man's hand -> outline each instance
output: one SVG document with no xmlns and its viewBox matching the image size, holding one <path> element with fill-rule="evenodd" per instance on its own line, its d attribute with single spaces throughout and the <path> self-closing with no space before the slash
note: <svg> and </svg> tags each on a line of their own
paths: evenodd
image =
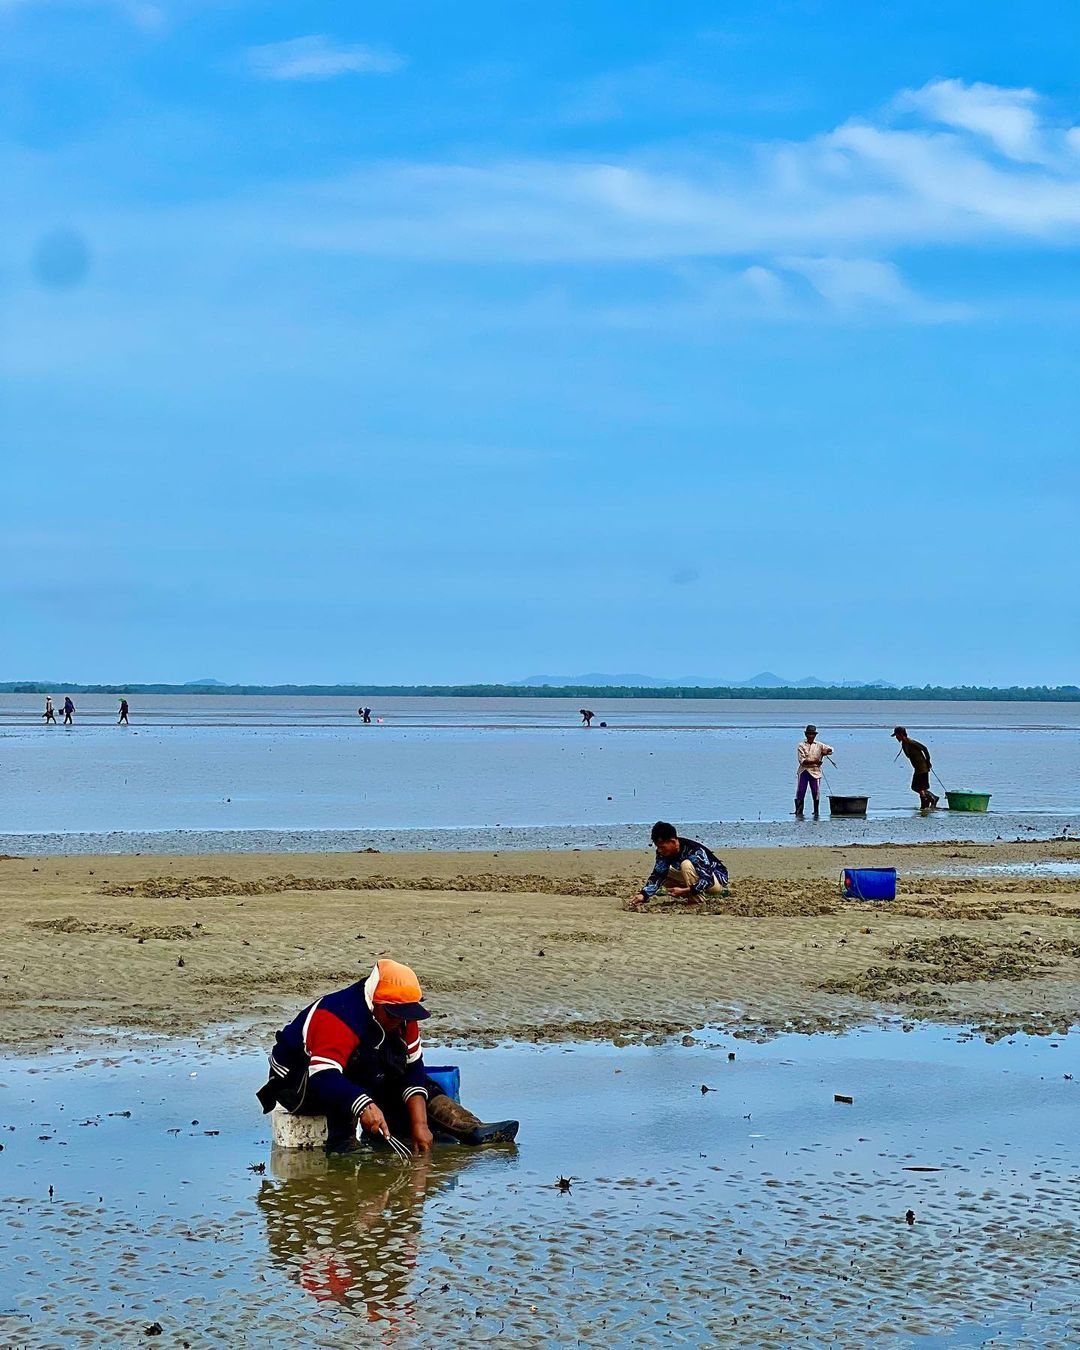
<svg viewBox="0 0 1080 1350">
<path fill-rule="evenodd" d="M 380 1136 L 388 1140 L 390 1136 L 390 1131 L 384 1115 L 380 1108 L 374 1103 L 370 1103 L 360 1114 L 359 1119 L 361 1126 L 369 1133 L 376 1136 Z"/>
<path fill-rule="evenodd" d="M 427 1123 L 413 1121 L 411 1133 L 414 1153 L 426 1153 L 431 1150 L 433 1143 L 433 1135 Z"/>
<path fill-rule="evenodd" d="M 686 886 L 677 886 L 673 887 L 669 887 L 669 894 L 674 897 L 682 897 L 690 894 L 690 887 Z"/>
<path fill-rule="evenodd" d="M 633 905 L 640 905 L 646 903 L 646 898 L 642 892 L 639 892 L 632 897 L 630 903 Z"/>
</svg>

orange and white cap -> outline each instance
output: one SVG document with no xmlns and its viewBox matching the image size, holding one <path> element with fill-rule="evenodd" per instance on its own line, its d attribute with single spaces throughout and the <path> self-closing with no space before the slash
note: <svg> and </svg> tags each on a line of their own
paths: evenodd
<svg viewBox="0 0 1080 1350">
<path fill-rule="evenodd" d="M 421 1002 L 423 996 L 420 984 L 414 971 L 409 967 L 389 959 L 380 959 L 374 966 L 364 985 L 365 998 L 369 1008 L 378 1003 L 393 1015 L 405 1021 L 419 1021 L 427 1018 L 431 1015 Z"/>
</svg>

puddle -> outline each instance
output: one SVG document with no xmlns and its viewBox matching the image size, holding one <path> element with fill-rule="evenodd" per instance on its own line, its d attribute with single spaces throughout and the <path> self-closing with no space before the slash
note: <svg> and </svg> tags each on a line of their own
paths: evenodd
<svg viewBox="0 0 1080 1350">
<path fill-rule="evenodd" d="M 89 1056 L 8 1062 L 0 1076 L 1 1346 L 145 1344 L 146 1327 L 161 1324 L 157 1347 L 523 1345 L 861 1346 L 1070 1345 L 1080 1334 L 1080 1190 L 1074 1127 L 1080 1096 L 1080 1037 L 984 1044 L 938 1028 L 687 1047 L 509 1047 L 444 1057 L 462 1063 L 464 1098 L 483 1113 L 522 1117 L 519 1148 L 439 1150 L 427 1163 L 273 1154 L 252 1094 L 265 1066 L 261 1056 L 207 1058 L 186 1041 L 140 1050 L 138 1061 Z M 554 1185 L 560 1174 L 573 1178 L 567 1194 Z"/>
<path fill-rule="evenodd" d="M 968 862 L 925 869 L 910 869 L 915 874 L 926 876 L 947 876 L 960 875 L 968 878 L 993 877 L 1080 877 L 1080 860 L 1053 860 L 983 864 Z"/>
</svg>

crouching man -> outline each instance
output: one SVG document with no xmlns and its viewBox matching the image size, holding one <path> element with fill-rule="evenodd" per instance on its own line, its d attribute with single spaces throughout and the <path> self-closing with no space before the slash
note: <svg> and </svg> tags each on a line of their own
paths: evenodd
<svg viewBox="0 0 1080 1350">
<path fill-rule="evenodd" d="M 386 958 L 377 962 L 367 978 L 316 1000 L 280 1031 L 269 1057 L 270 1078 L 257 1095 L 265 1113 L 278 1105 L 296 1115 L 325 1115 L 328 1122 L 327 1152 L 348 1152 L 358 1148 L 358 1125 L 372 1137 L 410 1138 L 415 1152 L 427 1152 L 433 1144 L 432 1125 L 471 1145 L 514 1140 L 519 1122 L 509 1120 L 487 1125 L 448 1096 L 425 1072 L 418 1022 L 429 1017 L 416 974 L 408 967 Z"/>
<path fill-rule="evenodd" d="M 728 886 L 728 872 L 722 861 L 706 846 L 696 841 L 679 837 L 675 825 L 659 820 L 652 828 L 651 838 L 656 850 L 655 865 L 647 881 L 630 902 L 636 906 L 645 905 L 664 885 L 670 895 L 687 903 L 694 903 L 706 896 L 723 894 Z"/>
</svg>

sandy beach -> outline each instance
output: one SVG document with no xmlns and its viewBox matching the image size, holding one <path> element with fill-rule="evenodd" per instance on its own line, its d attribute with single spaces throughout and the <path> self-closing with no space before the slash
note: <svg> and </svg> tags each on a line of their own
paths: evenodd
<svg viewBox="0 0 1080 1350">
<path fill-rule="evenodd" d="M 265 1037 L 306 999 L 352 980 L 382 954 L 408 960 L 420 972 L 433 1013 L 428 1039 L 436 1043 L 485 1045 L 508 1038 L 533 1042 L 582 1039 L 628 1042 L 689 1035 L 704 1025 L 755 1038 L 786 1030 L 833 1030 L 890 1016 L 969 1024 L 987 1034 L 1064 1031 L 1080 1014 L 1080 842 L 1054 841 L 984 845 L 724 850 L 732 878 L 731 896 L 693 911 L 662 901 L 643 914 L 624 906 L 651 866 L 648 852 L 561 852 L 4 858 L 0 863 L 0 937 L 6 954 L 0 996 L 0 1041 L 29 1051 L 124 1036 L 126 1030 L 189 1035 L 226 1023 L 231 1038 L 248 1043 Z M 895 903 L 844 903 L 837 880 L 842 865 L 896 865 L 901 881 Z M 1032 875 L 992 870 L 1028 865 Z"/>
</svg>

